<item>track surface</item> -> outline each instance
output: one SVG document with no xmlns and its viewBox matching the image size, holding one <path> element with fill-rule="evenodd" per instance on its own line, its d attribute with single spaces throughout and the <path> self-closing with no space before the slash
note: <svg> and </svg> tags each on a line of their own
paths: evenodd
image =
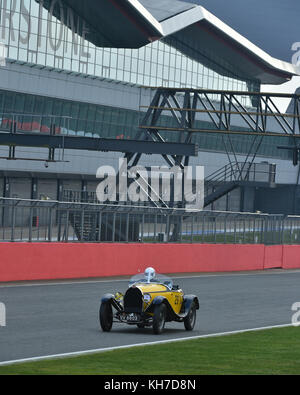
<svg viewBox="0 0 300 395">
<path fill-rule="evenodd" d="M 138 329 L 134 326 L 114 324 L 112 332 L 104 333 L 99 330 L 98 313 L 101 296 L 107 292 L 126 291 L 128 281 L 120 280 L 94 281 L 53 284 L 0 286 L 0 301 L 6 305 L 6 327 L 0 327 L 0 362 L 42 356 L 133 344 L 201 335 L 290 323 L 292 315 L 291 307 L 293 303 L 300 302 L 300 271 L 284 272 L 273 272 L 217 275 L 201 275 L 194 277 L 178 277 L 174 282 L 180 285 L 186 293 L 192 293 L 198 295 L 201 305 L 198 313 L 196 326 L 193 332 L 186 332 L 182 323 L 167 323 L 164 333 L 158 336 L 152 335 L 152 328 Z"/>
</svg>

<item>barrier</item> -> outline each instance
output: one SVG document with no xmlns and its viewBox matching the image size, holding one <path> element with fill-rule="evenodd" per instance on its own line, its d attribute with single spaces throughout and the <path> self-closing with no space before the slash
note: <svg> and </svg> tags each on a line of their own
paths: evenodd
<svg viewBox="0 0 300 395">
<path fill-rule="evenodd" d="M 296 245 L 284 245 L 283 247 L 283 251 L 282 268 L 285 269 L 295 269 L 300 268 L 300 246 Z"/>
<path fill-rule="evenodd" d="M 282 268 L 283 254 L 283 245 L 276 245 L 272 246 L 265 246 L 264 267 L 264 269 L 281 268 Z"/>
<path fill-rule="evenodd" d="M 260 270 L 275 268 L 291 269 L 300 268 L 300 246 L 296 245 L 273 246 L 255 245 L 188 244 L 104 244 L 56 243 L 0 243 L 0 282 L 35 280 L 66 279 L 103 277 L 114 276 L 132 275 L 142 271 L 149 266 L 153 266 L 161 273 L 225 272 Z"/>
<path fill-rule="evenodd" d="M 113 276 L 132 275 L 144 270 L 148 266 L 154 266 L 159 273 L 207 272 L 225 272 L 255 270 L 264 270 L 265 245 L 230 245 L 196 244 L 101 244 L 61 243 L 0 243 L 0 282 L 55 279 L 88 278 Z"/>
</svg>

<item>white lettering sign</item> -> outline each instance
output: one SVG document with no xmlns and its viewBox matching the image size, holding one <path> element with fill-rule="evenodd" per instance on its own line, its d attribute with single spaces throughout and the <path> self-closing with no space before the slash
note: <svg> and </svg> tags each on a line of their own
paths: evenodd
<svg viewBox="0 0 300 395">
<path fill-rule="evenodd" d="M 6 308 L 4 303 L 0 303 L 0 327 L 5 327 L 6 325 Z"/>
<path fill-rule="evenodd" d="M 34 18 L 29 9 L 26 0 L 4 0 L 1 2 L 0 31 L 0 37 L 5 44 L 11 44 L 20 42 L 23 46 L 30 45 L 30 50 L 39 50 L 43 49 L 46 53 L 60 56 L 71 51 L 73 56 L 79 56 L 83 61 L 87 61 L 91 56 L 87 49 L 85 42 L 88 28 L 84 20 L 79 17 L 72 9 L 68 7 L 60 0 L 52 0 L 48 2 L 48 17 L 45 19 L 45 0 L 40 0 L 38 4 L 33 3 L 37 9 L 36 12 L 40 18 Z M 67 41 L 65 31 L 70 31 Z M 36 48 L 31 47 L 34 41 L 36 44 Z"/>
</svg>

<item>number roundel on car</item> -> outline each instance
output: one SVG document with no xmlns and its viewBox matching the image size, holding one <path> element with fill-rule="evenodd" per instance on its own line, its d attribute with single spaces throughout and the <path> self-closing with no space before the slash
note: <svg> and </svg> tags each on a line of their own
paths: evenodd
<svg viewBox="0 0 300 395">
<path fill-rule="evenodd" d="M 145 295 L 144 293 L 144 301 L 145 303 L 149 303 L 151 300 L 151 295 L 146 293 Z"/>
</svg>

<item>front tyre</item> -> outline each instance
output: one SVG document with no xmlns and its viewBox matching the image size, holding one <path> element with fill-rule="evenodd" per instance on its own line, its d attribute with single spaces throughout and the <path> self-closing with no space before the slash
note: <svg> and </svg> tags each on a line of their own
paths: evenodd
<svg viewBox="0 0 300 395">
<path fill-rule="evenodd" d="M 99 312 L 99 317 L 100 325 L 102 329 L 104 332 L 108 332 L 111 330 L 113 322 L 113 316 L 112 307 L 110 303 L 101 303 L 100 309 Z"/>
<path fill-rule="evenodd" d="M 155 306 L 153 318 L 153 330 L 154 334 L 161 334 L 163 331 L 165 325 L 166 317 L 166 308 L 165 304 L 162 303 L 162 304 Z"/>
<path fill-rule="evenodd" d="M 192 331 L 194 328 L 196 321 L 196 306 L 194 302 L 192 304 L 189 312 L 184 320 L 184 325 L 186 330 L 188 331 Z"/>
</svg>

